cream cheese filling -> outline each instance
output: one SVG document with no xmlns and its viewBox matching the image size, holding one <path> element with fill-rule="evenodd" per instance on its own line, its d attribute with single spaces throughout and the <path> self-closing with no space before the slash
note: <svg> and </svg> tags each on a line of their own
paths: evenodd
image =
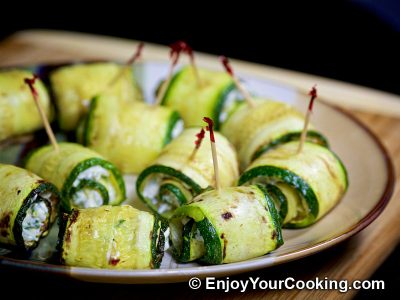
<svg viewBox="0 0 400 300">
<path fill-rule="evenodd" d="M 103 185 L 107 189 L 109 196 L 110 203 L 116 196 L 116 192 L 110 180 L 110 171 L 100 166 L 93 166 L 80 173 L 73 183 L 73 187 L 78 187 L 82 180 L 89 180 L 96 181 Z M 84 187 L 75 193 L 74 192 L 72 201 L 75 206 L 82 208 L 98 207 L 102 205 L 104 200 L 102 196 L 99 191 L 92 189 L 88 187 Z"/>
<path fill-rule="evenodd" d="M 25 245 L 31 245 L 39 240 L 43 233 L 43 231 L 47 230 L 47 225 L 49 221 L 50 212 L 47 204 L 45 199 L 42 201 L 36 202 L 27 209 L 26 215 L 22 223 L 22 235 Z M 36 194 L 34 200 L 34 202 L 38 197 Z"/>
</svg>

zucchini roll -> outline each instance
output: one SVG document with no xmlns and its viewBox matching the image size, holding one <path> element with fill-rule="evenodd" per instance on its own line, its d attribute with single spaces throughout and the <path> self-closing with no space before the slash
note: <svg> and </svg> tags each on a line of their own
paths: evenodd
<svg viewBox="0 0 400 300">
<path fill-rule="evenodd" d="M 141 211 L 127 205 L 121 206 L 104 206 L 96 208 L 80 209 L 74 209 L 70 215 L 65 215 L 61 223 L 58 246 L 62 263 L 72 266 L 113 269 L 140 269 L 159 268 L 164 252 L 165 237 L 164 233 L 168 227 L 167 223 L 158 217 L 147 212 Z"/>
<path fill-rule="evenodd" d="M 210 141 L 204 141 L 194 157 L 191 156 L 193 152 L 195 137 L 200 128 L 191 128 L 183 131 L 183 133 L 164 148 L 160 155 L 151 166 L 145 169 L 139 176 L 136 183 L 137 193 L 140 199 L 146 203 L 153 211 L 161 214 L 165 217 L 169 217 L 175 208 L 190 201 L 195 196 L 199 194 L 205 189 L 215 185 Z M 219 171 L 221 186 L 225 187 L 234 185 L 238 176 L 238 170 L 236 154 L 233 148 L 224 136 L 218 133 L 215 133 L 218 144 L 217 154 L 219 163 Z"/>
<path fill-rule="evenodd" d="M 33 97 L 29 88 L 24 82 L 24 78 L 30 78 L 34 75 L 28 71 L 19 70 L 0 71 L 0 142 L 10 137 L 26 134 L 34 131 L 43 127 L 40 115 L 37 111 Z M 42 81 L 38 79 L 35 86 L 36 87 L 41 105 L 49 120 L 51 121 L 53 117 L 53 110 L 51 106 L 49 95 Z"/>
<path fill-rule="evenodd" d="M 101 154 L 113 163 L 124 173 L 139 173 L 157 158 L 164 146 L 169 143 L 172 139 L 180 134 L 183 129 L 183 123 L 178 113 L 166 107 L 149 105 L 144 103 L 123 104 L 117 105 L 116 98 L 109 95 L 102 95 L 95 98 L 91 103 L 88 115 L 85 121 L 82 133 L 82 140 L 85 145 Z"/>
<path fill-rule="evenodd" d="M 178 261 L 185 262 L 199 259 L 203 264 L 218 264 L 242 261 L 264 255 L 277 248 L 283 243 L 279 219 L 274 204 L 263 187 L 254 185 L 252 186 L 224 188 L 220 190 L 208 191 L 194 198 L 192 202 L 177 209 L 170 221 L 170 237 L 174 251 L 174 254 Z"/>
<path fill-rule="evenodd" d="M 11 247 L 16 247 L 20 249 L 29 250 L 35 248 L 38 244 L 40 238 L 46 236 L 51 225 L 54 221 L 56 217 L 59 199 L 59 194 L 56 187 L 52 184 L 45 181 L 36 175 L 24 169 L 9 165 L 0 164 L 0 244 Z"/>
<path fill-rule="evenodd" d="M 197 69 L 201 83 L 199 87 L 192 68 L 189 66 L 184 68 L 175 74 L 168 87 L 165 95 L 162 100 L 162 104 L 178 111 L 182 117 L 186 126 L 203 126 L 202 120 L 203 116 L 209 116 L 214 120 L 215 128 L 218 130 L 220 122 L 224 117 L 235 99 L 236 93 L 234 82 L 229 75 L 223 72 L 218 72 L 202 69 Z"/>
<path fill-rule="evenodd" d="M 114 63 L 105 62 L 101 63 L 79 64 L 62 67 L 57 69 L 50 74 L 50 81 L 59 115 L 58 119 L 61 130 L 70 131 L 76 129 L 81 118 L 86 114 L 89 104 L 93 97 L 101 93 L 105 93 L 113 95 L 121 101 L 131 103 L 142 99 L 141 93 L 134 79 L 132 68 L 127 69 L 119 79 L 110 87 L 110 83 L 120 71 L 124 67 Z"/>
<path fill-rule="evenodd" d="M 282 208 L 286 211 L 281 214 L 285 228 L 300 228 L 308 226 L 314 223 L 322 217 L 337 204 L 347 190 L 348 184 L 346 169 L 340 160 L 332 151 L 325 147 L 313 143 L 305 142 L 302 152 L 297 153 L 299 141 L 293 141 L 282 145 L 264 154 L 255 160 L 240 177 L 239 181 L 239 185 L 256 183 L 266 185 L 278 207 Z M 276 187 L 271 189 L 271 185 Z"/>
<path fill-rule="evenodd" d="M 26 161 L 26 168 L 53 183 L 60 190 L 62 199 L 61 203 L 64 210 L 69 211 L 73 208 L 82 208 L 95 207 L 107 204 L 116 205 L 120 204 L 125 198 L 125 185 L 122 176 L 116 167 L 111 163 L 103 159 L 102 156 L 91 150 L 80 145 L 71 143 L 59 143 L 59 152 L 55 151 L 51 145 L 49 145 L 39 148 L 29 155 Z"/>
<path fill-rule="evenodd" d="M 255 159 L 264 153 L 278 145 L 294 140 L 299 140 L 304 126 L 304 116 L 290 105 L 284 103 L 260 99 L 256 99 L 256 103 L 255 107 L 250 107 L 244 103 L 235 110 L 223 125 L 221 131 L 235 147 L 238 152 L 239 161 L 241 170 L 243 170 Z M 307 140 L 327 147 L 327 140 L 311 126 L 307 136 Z"/>
</svg>

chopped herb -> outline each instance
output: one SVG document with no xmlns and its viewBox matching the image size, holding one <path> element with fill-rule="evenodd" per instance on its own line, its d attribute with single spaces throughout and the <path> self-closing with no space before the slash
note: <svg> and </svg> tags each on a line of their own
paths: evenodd
<svg viewBox="0 0 400 300">
<path fill-rule="evenodd" d="M 126 220 L 125 219 L 122 219 L 118 220 L 118 223 L 116 225 L 117 228 L 121 226 Z"/>
</svg>

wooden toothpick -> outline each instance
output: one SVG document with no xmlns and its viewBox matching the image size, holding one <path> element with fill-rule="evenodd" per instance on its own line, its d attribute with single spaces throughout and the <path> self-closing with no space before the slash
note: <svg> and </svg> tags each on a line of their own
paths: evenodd
<svg viewBox="0 0 400 300">
<path fill-rule="evenodd" d="M 302 152 L 303 147 L 306 139 L 308 129 L 310 118 L 312 111 L 314 102 L 317 97 L 317 92 L 316 85 L 314 85 L 310 91 L 309 94 L 311 97 L 309 103 L 308 108 L 305 119 L 304 124 L 303 130 L 302 131 L 298 149 L 297 152 L 298 153 Z"/>
<path fill-rule="evenodd" d="M 188 55 L 190 60 L 190 63 L 192 67 L 197 85 L 197 87 L 201 87 L 201 81 L 199 75 L 198 69 L 196 65 L 194 56 L 193 51 L 193 50 L 187 43 L 183 41 L 180 41 L 176 43 L 182 48 L 182 51 Z"/>
<path fill-rule="evenodd" d="M 160 105 L 162 100 L 164 97 L 172 78 L 174 69 L 179 59 L 180 51 L 181 53 L 182 49 L 174 47 L 174 43 L 170 46 L 171 50 L 170 51 L 170 58 L 171 62 L 169 68 L 168 74 L 165 80 L 162 84 L 156 98 L 154 105 Z"/>
<path fill-rule="evenodd" d="M 236 86 L 243 96 L 250 107 L 254 107 L 255 105 L 254 99 L 252 97 L 248 91 L 239 80 L 235 74 L 234 75 L 233 69 L 230 64 L 228 58 L 224 56 L 220 56 L 220 59 L 226 71 L 232 78 Z"/>
<path fill-rule="evenodd" d="M 34 101 L 39 112 L 43 123 L 47 134 L 55 151 L 59 152 L 59 147 L 54 134 L 52 130 L 46 115 L 44 111 L 40 102 L 39 95 L 34 85 L 36 80 L 39 76 L 35 75 L 31 79 L 27 78 L 24 79 L 24 83 L 26 83 L 29 87 L 33 97 Z"/>
<path fill-rule="evenodd" d="M 208 130 L 210 134 L 211 147 L 213 162 L 214 168 L 214 172 L 216 188 L 219 191 L 221 187 L 220 186 L 219 172 L 217 155 L 216 148 L 214 133 L 213 126 L 214 128 L 214 124 L 212 120 L 213 119 L 207 118 L 209 117 L 204 117 L 202 120 L 208 124 L 206 128 L 207 132 Z"/>
<path fill-rule="evenodd" d="M 202 127 L 200 131 L 200 132 L 196 134 L 195 146 L 189 158 L 189 160 L 193 160 L 197 152 L 201 145 L 203 138 L 204 140 L 205 135 L 205 131 Z"/>
<path fill-rule="evenodd" d="M 135 52 L 127 61 L 124 65 L 108 84 L 108 87 L 112 87 L 122 76 L 126 70 L 138 60 L 141 56 L 142 50 L 144 46 L 144 42 L 140 42 L 137 47 L 136 51 Z"/>
<path fill-rule="evenodd" d="M 183 41 L 178 41 L 170 45 L 170 56 L 171 62 L 168 73 L 166 79 L 162 84 L 156 98 L 154 105 L 159 105 L 164 97 L 172 78 L 174 69 L 178 61 L 181 51 L 189 55 L 190 61 L 198 87 L 200 87 L 201 83 L 194 57 L 193 51 L 191 47 L 187 43 Z"/>
</svg>

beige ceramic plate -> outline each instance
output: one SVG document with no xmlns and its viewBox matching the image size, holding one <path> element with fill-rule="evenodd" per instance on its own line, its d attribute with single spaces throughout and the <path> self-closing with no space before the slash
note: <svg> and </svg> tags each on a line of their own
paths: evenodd
<svg viewBox="0 0 400 300">
<path fill-rule="evenodd" d="M 328 138 L 332 148 L 341 158 L 348 169 L 350 186 L 347 193 L 340 203 L 324 218 L 309 228 L 298 230 L 284 230 L 283 234 L 285 243 L 282 247 L 272 253 L 262 257 L 242 262 L 216 266 L 202 266 L 195 264 L 177 265 L 167 252 L 165 256 L 160 270 L 141 270 L 119 271 L 59 266 L 38 261 L 14 259 L 6 256 L 0 256 L 0 264 L 59 274 L 64 274 L 83 280 L 113 283 L 160 283 L 185 281 L 194 276 L 201 278 L 208 276 L 226 276 L 280 264 L 307 256 L 332 246 L 348 238 L 363 229 L 369 224 L 381 213 L 391 196 L 394 183 L 393 168 L 387 153 L 378 140 L 369 130 L 353 118 L 340 110 L 317 100 L 314 110 L 313 122 Z M 253 77 L 249 74 L 240 74 L 249 88 L 254 94 L 290 103 L 303 112 L 306 105 L 306 97 L 293 88 Z M 156 63 L 146 63 L 136 70 L 145 92 L 146 98 L 151 100 L 154 89 L 160 79 L 165 76 L 167 65 Z M 320 100 L 324 98 L 323 91 L 320 91 Z"/>
</svg>

